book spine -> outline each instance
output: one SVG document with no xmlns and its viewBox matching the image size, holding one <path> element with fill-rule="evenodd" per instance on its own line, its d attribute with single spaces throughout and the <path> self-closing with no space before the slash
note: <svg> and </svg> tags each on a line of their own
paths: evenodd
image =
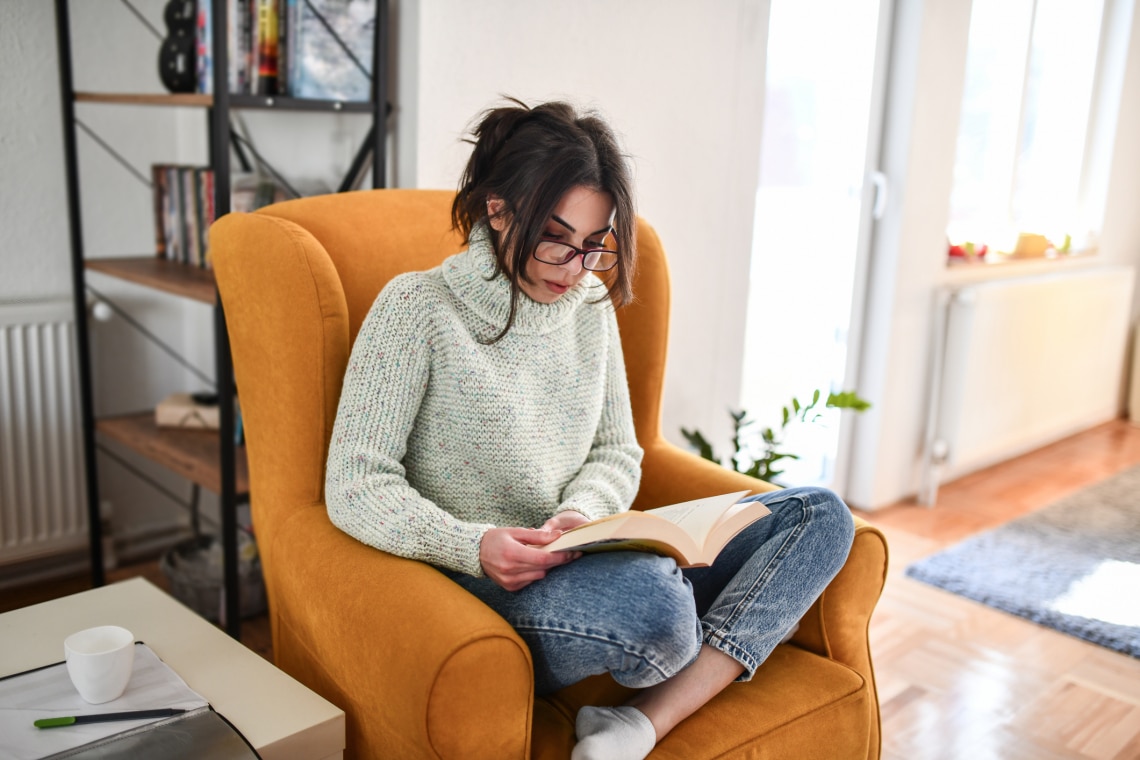
<svg viewBox="0 0 1140 760">
<path fill-rule="evenodd" d="M 247 0 L 245 10 L 248 26 L 245 42 L 247 51 L 247 65 L 248 69 L 247 94 L 257 94 L 259 85 L 259 54 L 257 43 L 259 36 L 259 0 Z"/>
<path fill-rule="evenodd" d="M 180 208 L 181 184 L 177 167 L 172 165 L 166 165 L 167 206 L 167 242 L 168 260 L 181 261 L 182 257 L 182 237 L 180 219 Z"/>
<path fill-rule="evenodd" d="M 160 164 L 153 164 L 151 168 L 156 248 L 156 256 L 161 259 L 166 256 L 166 230 L 165 218 L 166 198 L 165 167 Z"/>
<path fill-rule="evenodd" d="M 237 0 L 225 0 L 225 10 L 227 22 L 227 38 L 226 43 L 227 47 L 228 83 L 228 89 L 230 93 L 240 93 L 240 87 L 239 79 L 238 46 Z"/>
<path fill-rule="evenodd" d="M 257 94 L 262 95 L 276 95 L 278 91 L 278 29 L 277 0 L 257 0 L 258 19 L 257 34 L 258 68 L 258 83 Z"/>
<path fill-rule="evenodd" d="M 208 94 L 213 92 L 212 83 L 213 57 L 212 34 L 212 0 L 197 0 L 196 56 L 197 80 L 197 92 Z"/>
<path fill-rule="evenodd" d="M 203 220 L 202 227 L 203 253 L 203 266 L 208 269 L 212 269 L 212 260 L 209 245 L 209 230 L 216 218 L 216 210 L 214 196 L 215 191 L 214 172 L 211 168 L 204 168 L 200 170 L 201 174 L 203 191 L 202 196 Z"/>
<path fill-rule="evenodd" d="M 276 4 L 277 26 L 277 91 L 279 95 L 285 96 L 289 95 L 288 84 L 288 63 L 290 52 L 288 36 L 288 0 L 275 0 Z"/>
<path fill-rule="evenodd" d="M 195 186 L 195 171 L 193 167 L 183 167 L 182 172 L 184 205 L 183 210 L 183 224 L 186 234 L 187 243 L 185 263 L 193 265 L 198 265 L 200 250 L 198 237 L 197 208 L 197 190 Z"/>
<path fill-rule="evenodd" d="M 299 3 L 304 0 L 286 0 L 286 18 L 285 33 L 287 41 L 286 46 L 288 51 L 284 71 L 286 94 L 292 97 L 297 97 L 297 69 L 299 57 L 298 43 L 299 23 Z"/>
</svg>

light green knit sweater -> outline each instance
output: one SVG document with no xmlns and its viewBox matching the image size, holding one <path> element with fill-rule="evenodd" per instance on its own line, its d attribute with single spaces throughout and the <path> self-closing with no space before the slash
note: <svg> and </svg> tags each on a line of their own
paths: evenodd
<svg viewBox="0 0 1140 760">
<path fill-rule="evenodd" d="M 541 304 L 521 295 L 515 323 L 504 339 L 486 346 L 478 341 L 497 335 L 507 320 L 510 285 L 503 276 L 488 280 L 494 270 L 493 252 L 486 227 L 474 229 L 469 250 L 448 258 L 439 268 L 395 277 L 377 297 L 356 339 L 347 368 L 328 457 L 325 496 L 332 523 L 360 541 L 393 554 L 480 576 L 479 544 L 490 527 L 537 527 L 559 511 L 575 510 L 593 518 L 628 509 L 638 489 L 642 451 L 636 442 L 616 318 L 608 300 L 592 304 L 604 293 L 600 281 L 590 274 L 553 304 Z"/>
</svg>

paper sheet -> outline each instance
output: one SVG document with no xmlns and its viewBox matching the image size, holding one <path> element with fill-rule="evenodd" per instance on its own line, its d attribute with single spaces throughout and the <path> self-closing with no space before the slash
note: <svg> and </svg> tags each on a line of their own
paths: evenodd
<svg viewBox="0 0 1140 760">
<path fill-rule="evenodd" d="M 132 676 L 125 693 L 115 700 L 99 705 L 90 705 L 82 699 L 70 681 L 65 664 L 61 663 L 0 679 L 0 760 L 36 760 L 151 723 L 166 719 L 84 724 L 52 729 L 37 729 L 32 722 L 41 718 L 145 709 L 172 708 L 192 709 L 207 706 L 207 701 L 193 690 L 145 644 L 137 643 Z"/>
</svg>

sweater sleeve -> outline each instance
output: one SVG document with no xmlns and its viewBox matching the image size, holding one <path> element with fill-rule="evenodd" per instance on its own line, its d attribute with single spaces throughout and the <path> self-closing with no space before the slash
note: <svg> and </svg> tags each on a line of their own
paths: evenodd
<svg viewBox="0 0 1140 760">
<path fill-rule="evenodd" d="M 403 460 L 409 437 L 426 390 L 430 373 L 425 283 L 417 274 L 394 279 L 377 297 L 358 334 L 349 359 L 329 449 L 326 473 L 325 495 L 329 517 L 338 528 L 362 542 L 390 553 L 478 576 L 484 575 L 478 554 L 482 535 L 494 525 L 464 522 L 424 497 L 406 481 Z"/>
<path fill-rule="evenodd" d="M 607 309 L 607 350 L 603 408 L 590 452 L 580 472 L 564 489 L 557 512 L 573 510 L 595 519 L 628 510 L 639 488 L 643 451 L 637 441 L 633 420 L 626 372 L 616 318 L 612 309 Z"/>
</svg>

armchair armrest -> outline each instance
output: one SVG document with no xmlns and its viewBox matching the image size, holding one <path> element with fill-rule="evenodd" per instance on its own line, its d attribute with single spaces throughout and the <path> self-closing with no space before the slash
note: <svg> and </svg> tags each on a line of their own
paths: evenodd
<svg viewBox="0 0 1140 760">
<path fill-rule="evenodd" d="M 529 749 L 533 698 L 533 672 L 529 650 L 511 627 L 498 615 L 430 565 L 393 556 L 357 542 L 330 524 L 323 504 L 298 509 L 272 536 L 278 564 L 270 594 L 277 665 L 343 708 L 348 716 L 348 747 L 382 748 L 388 757 L 491 758 L 526 758 Z"/>
</svg>

